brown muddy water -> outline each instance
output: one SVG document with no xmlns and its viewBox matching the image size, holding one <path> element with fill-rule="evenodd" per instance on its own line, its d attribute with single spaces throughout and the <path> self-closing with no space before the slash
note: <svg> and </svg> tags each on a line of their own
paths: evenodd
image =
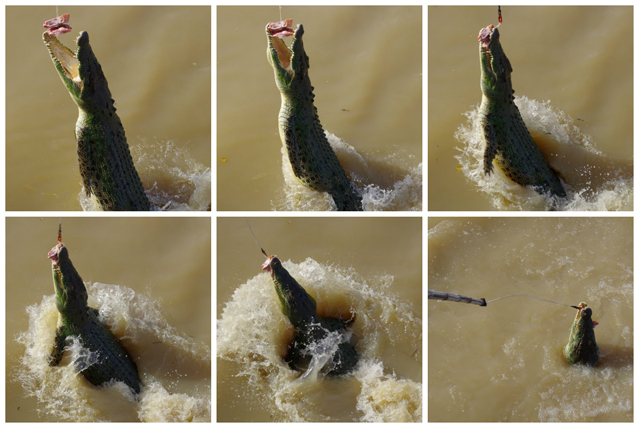
<svg viewBox="0 0 640 429">
<path fill-rule="evenodd" d="M 6 12 L 7 58 L 6 79 L 6 206 L 8 210 L 94 210 L 94 206 L 83 199 L 74 132 L 78 109 L 62 83 L 42 40 L 43 21 L 69 12 L 72 32 L 59 36 L 61 43 L 75 51 L 75 40 L 82 29 L 88 32 L 91 44 L 104 72 L 126 133 L 133 158 L 146 191 L 154 204 L 167 210 L 206 210 L 211 200 L 211 7 L 63 7 L 48 6 L 44 7 L 7 7 Z"/>
<path fill-rule="evenodd" d="M 355 318 L 350 330 L 357 338 L 356 348 L 360 356 L 360 362 L 354 374 L 342 377 L 301 378 L 301 373 L 291 369 L 282 361 L 287 345 L 288 321 L 283 317 L 271 277 L 260 269 L 265 259 L 250 232 L 244 219 L 217 218 L 217 418 L 219 422 L 244 421 L 422 421 L 422 220 L 418 218 L 254 218 L 249 221 L 261 245 L 269 255 L 276 254 L 290 273 L 317 301 L 319 314 L 354 314 Z"/>
<path fill-rule="evenodd" d="M 55 303 L 50 261 L 46 255 L 57 242 L 59 218 L 7 218 L 6 226 L 6 420 L 14 421 L 211 421 L 211 224 L 209 218 L 62 218 L 62 240 L 69 251 L 71 260 L 87 286 L 90 306 L 97 308 L 136 361 L 144 387 L 136 402 L 127 389 L 120 386 L 96 388 L 79 375 L 70 361 L 72 352 L 67 351 L 60 367 L 48 367 L 47 358 L 52 348 L 58 315 Z"/>
<path fill-rule="evenodd" d="M 503 6 L 503 22 L 499 27 L 501 43 L 513 69 L 511 76 L 517 104 L 526 123 L 538 145 L 565 182 L 570 197 L 557 208 L 563 210 L 633 210 L 633 11 L 632 7 L 527 7 Z M 550 202 L 533 191 L 513 184 L 501 172 L 486 177 L 482 170 L 483 147 L 480 129 L 477 125 L 477 110 L 481 101 L 478 33 L 484 27 L 498 23 L 496 7 L 428 7 L 429 100 L 428 139 L 429 163 L 429 210 L 538 210 L 550 208 Z"/>
<path fill-rule="evenodd" d="M 294 27 L 303 23 L 305 50 L 310 59 L 309 76 L 314 87 L 315 103 L 324 129 L 334 135 L 329 138 L 341 162 L 361 193 L 366 210 L 421 210 L 422 203 L 422 7 L 300 7 L 282 6 L 282 18 L 292 18 Z M 303 187 L 294 177 L 280 141 L 277 122 L 281 101 L 280 93 L 275 84 L 273 70 L 266 57 L 267 42 L 265 25 L 281 19 L 279 7 L 234 7 L 222 6 L 217 8 L 217 204 L 218 210 L 330 210 L 332 202 L 326 196 Z"/>
<path fill-rule="evenodd" d="M 428 300 L 428 418 L 430 422 L 457 421 L 491 422 L 572 421 L 633 421 L 633 222 L 631 218 L 462 218 L 452 219 L 430 218 L 429 222 L 428 245 L 429 289 L 491 300 L 511 294 L 529 294 L 569 305 L 585 302 L 593 309 L 593 319 L 598 322 L 595 333 L 600 350 L 600 361 L 596 367 L 571 366 L 562 354 L 576 313 L 575 309 L 521 296 L 490 302 L 484 307 L 463 303 Z"/>
</svg>

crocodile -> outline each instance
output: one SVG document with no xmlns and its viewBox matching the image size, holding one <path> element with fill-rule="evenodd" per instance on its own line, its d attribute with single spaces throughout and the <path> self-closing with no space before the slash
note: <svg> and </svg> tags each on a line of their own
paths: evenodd
<svg viewBox="0 0 640 429">
<path fill-rule="evenodd" d="M 56 297 L 56 306 L 59 313 L 59 317 L 54 346 L 48 360 L 50 366 L 58 366 L 63 356 L 67 337 L 77 337 L 82 344 L 83 348 L 90 350 L 92 355 L 96 356 L 97 361 L 93 362 L 86 358 L 80 358 L 75 365 L 88 381 L 94 385 L 99 386 L 112 381 L 122 381 L 137 394 L 141 391 L 141 382 L 135 362 L 109 329 L 100 322 L 97 310 L 88 306 L 88 295 L 82 279 L 70 260 L 67 248 L 61 241 L 47 254 L 52 261 L 53 280 Z"/>
<path fill-rule="evenodd" d="M 315 362 L 320 362 L 319 355 L 333 352 L 331 357 L 325 356 L 326 363 L 322 364 L 319 372 L 331 376 L 344 375 L 354 370 L 358 363 L 359 357 L 349 333 L 347 331 L 347 322 L 338 319 L 319 316 L 316 310 L 316 302 L 282 265 L 279 259 L 274 255 L 267 259 L 262 268 L 270 273 L 280 302 L 282 313 L 289 319 L 295 330 L 294 339 L 290 345 L 285 359 L 291 368 L 299 370 L 307 370 L 304 376 L 310 373 Z"/>
<path fill-rule="evenodd" d="M 485 145 L 484 160 L 484 172 L 486 176 L 493 172 L 493 161 L 501 169 L 508 178 L 519 185 L 532 187 L 540 194 L 566 198 L 566 192 L 559 178 L 549 165 L 531 136 L 514 101 L 511 77 L 512 67 L 501 46 L 498 28 L 491 25 L 481 30 L 478 37 L 480 55 L 482 100 L 479 117 Z"/>
<path fill-rule="evenodd" d="M 592 321 L 592 310 L 583 301 L 578 307 L 578 311 L 571 328 L 569 340 L 564 349 L 564 354 L 570 364 L 581 364 L 593 366 L 597 364 L 600 354 L 594 331 L 594 326 L 596 322 Z"/>
<path fill-rule="evenodd" d="M 76 41 L 77 49 L 75 53 L 66 47 L 52 34 L 44 32 L 43 39 L 56 69 L 61 79 L 79 110 L 75 131 L 77 142 L 80 171 L 86 194 L 94 199 L 103 211 L 150 211 L 151 206 L 133 162 L 122 125 L 100 64 L 93 53 L 87 31 L 82 31 Z"/>
<path fill-rule="evenodd" d="M 303 24 L 298 25 L 295 32 L 289 28 L 293 21 L 289 19 L 281 22 L 267 24 L 266 33 L 268 41 L 267 56 L 274 71 L 276 84 L 281 94 L 281 107 L 279 115 L 279 133 L 295 176 L 302 184 L 315 191 L 328 193 L 333 199 L 339 211 L 362 211 L 362 200 L 354 186 L 347 176 L 325 135 L 314 102 L 313 88 L 308 75 L 309 59 L 304 49 L 302 37 L 304 33 Z M 291 49 L 286 46 L 281 38 L 293 35 Z"/>
</svg>

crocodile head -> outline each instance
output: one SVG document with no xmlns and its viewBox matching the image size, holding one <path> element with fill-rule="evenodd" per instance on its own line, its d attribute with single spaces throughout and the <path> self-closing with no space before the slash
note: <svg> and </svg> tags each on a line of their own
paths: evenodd
<svg viewBox="0 0 640 429">
<path fill-rule="evenodd" d="M 89 43 L 89 37 L 87 31 L 82 31 L 76 41 L 77 47 L 75 53 L 61 43 L 54 35 L 44 32 L 43 39 L 60 77 L 72 98 L 81 110 L 90 111 L 98 111 L 112 106 L 113 102 L 106 79 Z"/>
<path fill-rule="evenodd" d="M 316 302 L 288 272 L 282 265 L 279 259 L 274 254 L 264 262 L 262 269 L 270 272 L 277 294 L 281 304 L 281 309 L 284 315 L 287 316 L 294 327 L 300 329 L 307 327 L 311 322 L 317 322 L 318 316 L 316 310 Z"/>
<path fill-rule="evenodd" d="M 594 330 L 594 323 L 591 318 L 592 314 L 592 310 L 585 302 L 580 303 L 578 311 L 572 326 L 568 343 L 564 350 L 565 357 L 572 364 L 583 364 L 593 366 L 597 364 L 599 357 L 599 348 L 596 342 Z"/>
<path fill-rule="evenodd" d="M 268 41 L 267 55 L 268 59 L 274 70 L 276 84 L 283 95 L 290 94 L 305 93 L 311 93 L 312 89 L 308 75 L 309 63 L 309 59 L 305 52 L 302 38 L 304 31 L 302 24 L 298 25 L 295 31 L 288 27 L 292 25 L 292 20 L 288 19 L 280 22 L 266 24 L 266 33 Z M 293 40 L 289 49 L 284 42 L 283 38 L 293 35 Z"/>
<path fill-rule="evenodd" d="M 48 254 L 48 258 L 52 260 L 52 267 L 54 286 L 57 299 L 56 304 L 59 312 L 64 316 L 70 316 L 75 317 L 86 313 L 87 303 L 88 297 L 86 289 L 82 280 L 70 260 L 68 250 L 60 241 Z"/>
<path fill-rule="evenodd" d="M 502 99 L 512 103 L 513 97 L 513 92 L 511 78 L 512 67 L 501 46 L 498 28 L 491 25 L 482 29 L 478 37 L 479 43 L 481 70 L 481 86 L 483 94 L 490 99 Z"/>
</svg>

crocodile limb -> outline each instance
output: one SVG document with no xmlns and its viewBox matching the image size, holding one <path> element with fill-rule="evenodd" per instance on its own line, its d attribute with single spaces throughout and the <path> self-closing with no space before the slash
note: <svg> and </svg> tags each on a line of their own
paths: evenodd
<svg viewBox="0 0 640 429">
<path fill-rule="evenodd" d="M 293 20 L 286 20 L 278 23 L 270 23 L 265 27 L 268 41 L 267 57 L 274 70 L 276 84 L 281 94 L 281 107 L 279 115 L 279 133 L 295 176 L 306 186 L 316 191 L 330 193 L 338 209 L 344 211 L 362 211 L 361 199 L 339 162 L 324 133 L 314 102 L 313 88 L 308 75 L 309 59 L 305 52 L 302 37 L 305 31 L 300 23 L 294 33 L 289 27 Z M 293 39 L 290 50 L 281 38 L 293 34 Z"/>
<path fill-rule="evenodd" d="M 61 44 L 55 36 L 45 32 L 43 38 L 59 76 L 80 110 L 75 132 L 78 145 L 78 157 L 83 184 L 87 195 L 92 195 L 102 210 L 113 211 L 149 211 L 151 207 L 132 159 L 123 128 L 108 87 L 107 81 L 89 43 L 89 36 L 84 30 L 77 39 L 77 49 L 75 53 Z"/>
<path fill-rule="evenodd" d="M 71 336 L 78 338 L 84 348 L 89 350 L 96 355 L 96 361 L 80 360 L 75 364 L 89 382 L 97 386 L 107 383 L 113 380 L 123 382 L 136 393 L 140 393 L 141 381 L 134 361 L 110 330 L 105 327 L 98 319 L 98 310 L 88 307 L 88 295 L 82 279 L 71 262 L 67 249 L 61 241 L 49 252 L 48 256 L 52 261 L 53 280 L 56 297 L 56 305 L 59 312 L 59 317 L 54 346 L 49 359 L 49 364 L 54 367 L 59 364 L 63 356 L 66 339 Z"/>
<path fill-rule="evenodd" d="M 292 368 L 305 370 L 310 361 L 312 366 L 318 355 L 333 353 L 330 357 L 326 356 L 326 363 L 318 370 L 329 375 L 344 375 L 354 370 L 359 360 L 359 356 L 346 330 L 346 322 L 332 318 L 322 317 L 317 314 L 315 301 L 282 265 L 277 256 L 272 256 L 262 265 L 262 269 L 270 272 L 283 314 L 289 319 L 295 330 L 294 340 L 291 344 L 286 359 Z M 331 336 L 339 337 L 337 348 Z M 306 376 L 313 368 L 309 367 Z"/>
<path fill-rule="evenodd" d="M 511 79 L 511 65 L 500 44 L 498 28 L 491 25 L 482 29 L 478 37 L 481 69 L 481 87 L 483 95 L 480 111 L 480 123 L 485 143 L 484 166 L 484 173 L 488 175 L 492 172 L 494 161 L 509 179 L 522 186 L 530 186 L 540 194 L 550 194 L 563 198 L 567 196 L 562 184 L 554 171 L 550 167 L 531 136 L 514 101 Z"/>
<path fill-rule="evenodd" d="M 597 364 L 599 357 L 599 348 L 595 337 L 594 328 L 595 322 L 591 320 L 592 311 L 585 302 L 579 304 L 579 308 L 571 329 L 569 340 L 564 349 L 564 354 L 570 364 L 583 364 L 593 366 Z"/>
</svg>

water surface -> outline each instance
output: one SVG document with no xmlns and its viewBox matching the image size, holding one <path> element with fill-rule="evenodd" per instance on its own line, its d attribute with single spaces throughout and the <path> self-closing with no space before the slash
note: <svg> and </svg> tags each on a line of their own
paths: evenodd
<svg viewBox="0 0 640 429">
<path fill-rule="evenodd" d="M 633 421 L 633 230 L 631 218 L 558 218 L 444 219 L 429 219 L 429 289 L 491 300 L 511 294 L 529 294 L 570 305 L 586 302 L 593 310 L 593 320 L 600 322 L 594 331 L 602 354 L 597 367 L 571 366 L 563 354 L 577 309 L 523 297 L 504 298 L 482 307 L 470 304 L 429 300 L 428 381 L 429 421 L 518 421 Z"/>
<path fill-rule="evenodd" d="M 71 260 L 87 286 L 90 306 L 99 309 L 108 324 L 136 361 L 144 387 L 137 404 L 123 385 L 105 388 L 96 388 L 79 375 L 70 361 L 81 350 L 71 345 L 59 367 L 49 367 L 46 361 L 53 345 L 58 315 L 55 303 L 50 261 L 46 254 L 56 244 L 59 218 L 9 218 L 7 222 L 6 353 L 6 398 L 7 421 L 211 421 L 211 313 L 210 220 L 189 218 L 137 219 L 63 218 L 62 240 L 69 251 Z"/>
<path fill-rule="evenodd" d="M 503 6 L 503 22 L 499 28 L 502 45 L 513 69 L 511 78 L 522 116 L 540 148 L 568 185 L 569 201 L 555 208 L 566 210 L 631 210 L 633 199 L 632 159 L 633 155 L 633 34 L 632 7 L 525 7 Z M 482 158 L 481 130 L 477 126 L 477 108 L 481 101 L 479 57 L 477 36 L 480 30 L 490 24 L 497 25 L 497 7 L 429 7 L 429 210 L 538 210 L 550 208 L 549 202 L 531 190 L 515 185 L 500 173 L 485 177 L 479 162 Z"/>
<path fill-rule="evenodd" d="M 217 323 L 217 420 L 224 421 L 422 421 L 421 276 L 421 220 L 416 218 L 357 219 L 353 218 L 249 219 L 263 249 L 270 254 L 276 254 L 290 273 L 316 299 L 319 314 L 331 317 L 356 317 L 349 330 L 357 337 L 356 348 L 360 356 L 360 363 L 355 372 L 349 376 L 300 379 L 302 374 L 289 368 L 283 361 L 291 331 L 289 323 L 282 314 L 271 277 L 260 269 L 264 259 L 243 219 L 218 218 Z"/>
<path fill-rule="evenodd" d="M 323 128 L 338 137 L 330 139 L 344 168 L 365 195 L 365 210 L 419 210 L 422 206 L 422 9 L 418 7 L 300 7 L 282 6 L 282 18 L 292 18 L 294 25 L 304 24 L 304 48 L 310 59 L 309 76 L 314 87 L 315 102 Z M 266 57 L 267 40 L 264 26 L 281 19 L 279 7 L 224 7 L 217 8 L 217 184 L 217 203 L 220 210 L 323 210 L 336 209 L 326 197 L 299 185 L 283 153 L 277 123 L 282 98 L 275 84 L 273 70 Z"/>
<path fill-rule="evenodd" d="M 42 39 L 44 21 L 64 13 L 70 13 L 71 32 L 58 37 L 61 43 L 75 51 L 75 40 L 82 29 L 88 32 L 92 48 L 101 65 L 127 136 L 133 159 L 147 193 L 154 204 L 167 210 L 206 210 L 210 203 L 211 117 L 211 9 L 206 7 L 7 7 L 7 37 L 6 194 L 8 210 L 93 210 L 93 205 L 84 200 L 77 158 L 77 145 L 74 132 L 79 111 L 60 79 Z"/>
</svg>

